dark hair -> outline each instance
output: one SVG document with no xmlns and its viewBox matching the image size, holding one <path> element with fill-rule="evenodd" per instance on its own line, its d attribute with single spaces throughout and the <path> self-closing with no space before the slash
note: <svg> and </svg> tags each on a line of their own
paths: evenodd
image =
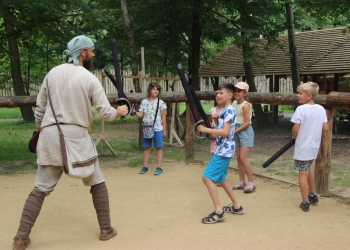
<svg viewBox="0 0 350 250">
<path fill-rule="evenodd" d="M 150 96 L 151 91 L 155 86 L 159 91 L 159 93 L 158 96 L 161 92 L 161 86 L 156 82 L 153 82 L 149 83 L 149 85 L 147 89 L 148 97 Z"/>
<path fill-rule="evenodd" d="M 233 84 L 231 83 L 223 83 L 225 84 L 221 84 L 218 88 L 218 90 L 226 89 L 229 93 L 233 93 L 234 95 L 235 91 L 235 88 Z"/>
</svg>

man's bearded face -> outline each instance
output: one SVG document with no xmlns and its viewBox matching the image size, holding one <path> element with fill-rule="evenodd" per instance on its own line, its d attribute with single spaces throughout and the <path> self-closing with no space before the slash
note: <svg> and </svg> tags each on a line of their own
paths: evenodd
<svg viewBox="0 0 350 250">
<path fill-rule="evenodd" d="M 94 48 L 95 50 L 94 46 L 88 49 L 85 49 L 85 53 L 86 51 L 83 61 L 83 68 L 84 66 L 87 70 L 92 71 L 93 67 L 93 59 L 95 55 Z"/>
<path fill-rule="evenodd" d="M 83 67 L 90 71 L 92 71 L 93 67 L 93 59 L 92 57 L 90 58 L 84 58 L 83 63 Z"/>
</svg>

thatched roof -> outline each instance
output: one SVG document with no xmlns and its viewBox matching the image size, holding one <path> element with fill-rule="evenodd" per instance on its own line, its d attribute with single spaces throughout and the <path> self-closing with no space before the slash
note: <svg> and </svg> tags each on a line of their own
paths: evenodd
<svg viewBox="0 0 350 250">
<path fill-rule="evenodd" d="M 299 73 L 302 74 L 350 73 L 350 36 L 349 32 L 343 34 L 342 31 L 346 28 L 334 28 L 330 29 L 296 33 L 295 35 L 298 57 Z M 259 45 L 259 53 L 265 56 L 265 59 L 259 59 L 257 64 L 264 64 L 264 68 L 253 63 L 253 69 L 254 75 L 291 75 L 291 69 L 289 53 L 288 35 L 279 35 L 279 41 L 284 47 L 284 52 L 277 46 L 270 47 L 269 51 L 264 50 L 262 45 Z M 234 45 L 213 59 L 212 61 L 201 67 L 199 73 L 201 77 L 210 76 L 245 76 L 243 65 L 242 49 L 239 46 Z"/>
</svg>

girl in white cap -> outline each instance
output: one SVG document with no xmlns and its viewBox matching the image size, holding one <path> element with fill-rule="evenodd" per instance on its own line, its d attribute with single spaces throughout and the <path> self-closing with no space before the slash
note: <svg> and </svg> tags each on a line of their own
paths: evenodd
<svg viewBox="0 0 350 250">
<path fill-rule="evenodd" d="M 253 146 L 254 142 L 254 133 L 253 129 L 251 125 L 252 109 L 252 104 L 246 101 L 245 99 L 248 94 L 249 89 L 249 85 L 245 82 L 238 82 L 235 86 L 235 95 L 234 93 L 235 100 L 232 105 L 236 110 L 238 116 L 234 133 L 234 138 L 236 145 L 236 153 L 238 165 L 239 183 L 232 187 L 233 190 L 242 190 L 246 193 L 254 192 L 256 188 L 256 184 L 254 183 L 251 166 L 248 160 L 248 155 L 250 150 Z M 245 173 L 247 174 L 248 180 L 248 185 L 246 185 L 245 178 Z"/>
</svg>

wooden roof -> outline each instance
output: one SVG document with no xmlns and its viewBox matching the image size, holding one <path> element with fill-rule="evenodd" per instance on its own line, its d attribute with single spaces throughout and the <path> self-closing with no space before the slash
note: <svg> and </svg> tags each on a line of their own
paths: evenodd
<svg viewBox="0 0 350 250">
<path fill-rule="evenodd" d="M 298 57 L 299 73 L 304 74 L 346 73 L 350 73 L 350 36 L 349 32 L 342 34 L 344 27 L 338 28 L 296 33 L 295 35 Z M 253 69 L 254 75 L 291 75 L 291 71 L 288 40 L 288 35 L 280 35 L 278 39 L 284 47 L 284 52 L 276 46 L 270 47 L 269 51 L 263 50 L 262 45 L 258 45 L 260 55 L 264 55 L 266 59 L 258 59 L 258 63 L 253 64 Z M 200 77 L 213 76 L 245 76 L 243 64 L 242 49 L 236 45 L 235 44 L 216 57 L 210 62 L 200 68 L 199 73 Z M 263 63 L 264 67 L 256 66 Z"/>
</svg>

